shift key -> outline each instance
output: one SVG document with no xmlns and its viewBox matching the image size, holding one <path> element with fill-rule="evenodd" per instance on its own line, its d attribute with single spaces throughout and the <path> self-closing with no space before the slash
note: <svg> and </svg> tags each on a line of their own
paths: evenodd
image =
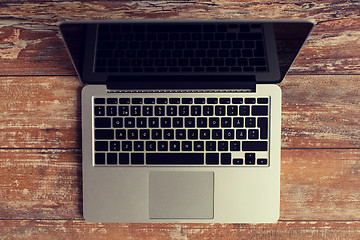
<svg viewBox="0 0 360 240">
<path fill-rule="evenodd" d="M 267 141 L 243 141 L 242 144 L 242 150 L 245 151 L 267 151 Z"/>
</svg>

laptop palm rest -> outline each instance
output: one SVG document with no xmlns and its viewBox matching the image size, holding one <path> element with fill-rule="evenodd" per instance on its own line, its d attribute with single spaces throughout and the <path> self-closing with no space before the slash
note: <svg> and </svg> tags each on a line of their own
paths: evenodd
<svg viewBox="0 0 360 240">
<path fill-rule="evenodd" d="M 210 219 L 214 218 L 214 173 L 203 171 L 199 172 L 179 171 L 154 171 L 149 173 L 149 215 L 150 219 Z"/>
</svg>

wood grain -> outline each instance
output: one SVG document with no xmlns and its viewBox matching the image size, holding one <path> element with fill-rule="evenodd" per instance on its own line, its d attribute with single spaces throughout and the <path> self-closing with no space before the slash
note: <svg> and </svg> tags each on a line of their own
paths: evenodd
<svg viewBox="0 0 360 240">
<path fill-rule="evenodd" d="M 54 219 L 82 219 L 81 154 L 80 150 L 74 149 L 63 150 L 39 149 L 0 149 L 0 176 L 0 219 Z M 360 167 L 360 149 L 345 149 L 341 150 L 333 149 L 284 149 L 282 153 L 281 186 L 281 205 L 280 220 L 341 220 L 348 221 L 353 220 L 360 221 Z"/>
<path fill-rule="evenodd" d="M 0 77 L 0 109 L 2 116 L 0 120 L 0 148 L 81 148 L 80 92 L 82 85 L 76 77 L 58 77 Z M 315 148 L 325 147 L 340 148 L 360 148 L 360 124 L 358 114 L 360 110 L 360 76 L 302 76 L 294 75 L 286 77 L 281 86 L 283 93 L 282 136 L 282 147 L 291 148 L 302 148 L 306 147 Z"/>
<path fill-rule="evenodd" d="M 333 240 L 342 239 L 356 239 L 360 238 L 360 222 L 345 222 L 341 221 L 327 222 L 309 221 L 311 222 L 282 221 L 276 224 L 101 224 L 89 223 L 82 221 L 68 221 L 64 220 L 60 221 L 46 220 L 13 220 L 11 221 L 0 221 L 0 232 L 2 232 L 2 239 L 42 239 L 46 240 L 61 239 L 121 239 L 157 239 L 161 240 L 170 239 L 178 240 L 207 239 L 222 239 L 226 240 L 241 239 L 247 240 L 272 239 L 314 240 L 323 239 Z"/>
<path fill-rule="evenodd" d="M 358 11 L 360 4 L 355 1 L 350 2 L 342 1 L 322 1 L 315 4 L 303 1 L 285 3 L 268 1 L 261 1 L 252 3 L 235 1 L 188 1 L 184 2 L 160 1 L 127 1 L 123 2 L 103 1 L 70 2 L 66 1 L 42 2 L 6 2 L 1 2 L 0 45 L 0 75 L 75 75 L 74 71 L 59 35 L 57 28 L 58 23 L 65 20 L 114 19 L 164 18 L 183 19 L 217 19 L 221 18 L 230 19 L 271 19 L 294 18 L 307 18 L 317 20 L 317 25 L 291 70 L 290 74 L 360 74 L 359 56 L 360 46 L 360 20 Z M 258 14 L 260 9 L 267 9 L 260 14 Z"/>
</svg>

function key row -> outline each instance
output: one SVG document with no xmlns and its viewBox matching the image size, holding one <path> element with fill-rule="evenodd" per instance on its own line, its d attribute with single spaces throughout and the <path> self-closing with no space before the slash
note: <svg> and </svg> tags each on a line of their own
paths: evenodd
<svg viewBox="0 0 360 240">
<path fill-rule="evenodd" d="M 94 104 L 244 104 L 242 103 L 249 104 L 268 104 L 268 98 L 210 98 L 94 98 Z"/>
</svg>

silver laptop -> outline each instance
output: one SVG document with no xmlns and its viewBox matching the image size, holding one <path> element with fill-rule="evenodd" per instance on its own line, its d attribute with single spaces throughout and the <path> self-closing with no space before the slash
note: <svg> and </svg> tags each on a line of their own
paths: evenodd
<svg viewBox="0 0 360 240">
<path fill-rule="evenodd" d="M 313 26 L 312 21 L 242 21 L 238 20 L 204 21 L 165 21 L 147 20 L 143 21 L 82 22 L 65 22 L 60 25 L 60 30 L 79 76 L 85 86 L 82 91 L 83 214 L 86 220 L 92 222 L 165 222 L 232 223 L 266 223 L 275 222 L 279 219 L 280 196 L 281 101 L 281 90 L 276 84 L 281 82 Z"/>
</svg>

